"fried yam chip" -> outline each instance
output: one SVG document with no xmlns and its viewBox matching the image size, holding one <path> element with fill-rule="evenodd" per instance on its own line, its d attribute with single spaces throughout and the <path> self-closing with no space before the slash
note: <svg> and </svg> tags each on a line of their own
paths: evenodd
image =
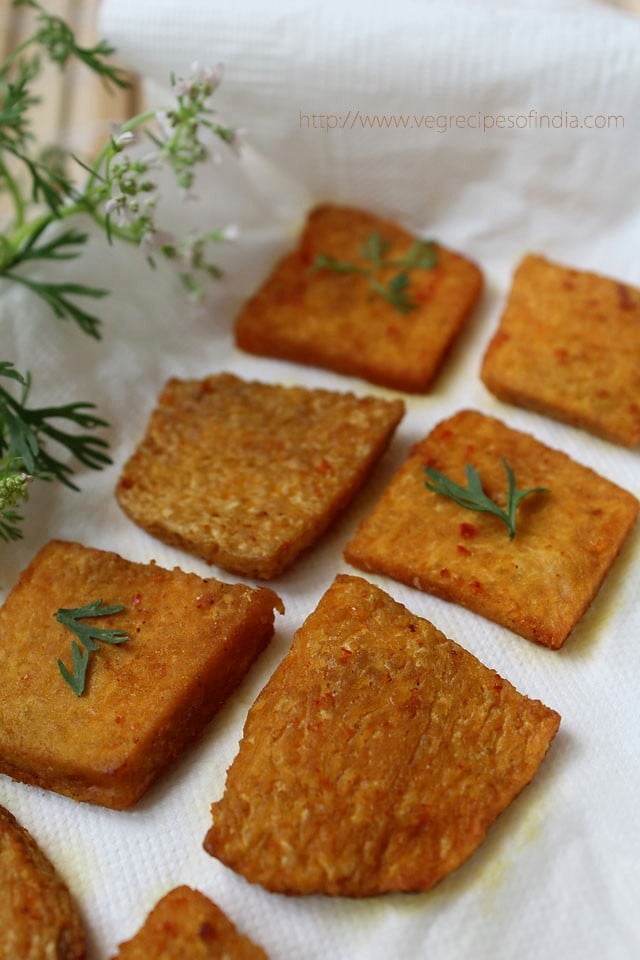
<svg viewBox="0 0 640 960">
<path fill-rule="evenodd" d="M 489 826 L 533 777 L 560 723 L 558 714 L 537 701 L 530 700 L 423 619 L 415 616 L 385 593 L 359 577 L 340 575 L 294 638 L 292 648 L 250 710 L 238 754 L 229 771 L 223 798 L 212 806 L 213 824 L 205 840 L 206 850 L 251 881 L 286 894 L 323 894 L 362 897 L 394 891 L 426 891 L 469 857 L 483 839 Z"/>
<path fill-rule="evenodd" d="M 361 569 L 381 573 L 466 607 L 510 629 L 528 639 L 554 649 L 560 647 L 592 601 L 634 523 L 639 503 L 631 494 L 527 434 L 515 431 L 497 420 L 473 411 L 463 411 L 439 424 L 414 450 L 393 478 L 371 514 L 365 518 L 345 551 L 346 560 Z M 513 469 L 518 489 L 542 487 L 550 492 L 532 494 L 519 503 L 515 539 L 510 540 L 507 528 L 498 517 L 465 509 L 453 500 L 427 489 L 425 467 L 433 468 L 460 485 L 466 485 L 465 467 L 468 463 L 477 470 L 486 495 L 504 509 L 508 486 L 502 459 Z"/>
<path fill-rule="evenodd" d="M 4 807 L 0 807 L 0 960 L 85 960 L 85 938 L 82 924 L 68 889 L 32 837 Z"/>
<path fill-rule="evenodd" d="M 541 257 L 529 255 L 519 265 L 500 325 L 485 355 L 481 376 L 488 389 L 501 400 L 531 409 L 590 431 L 608 440 L 631 447 L 640 443 L 640 289 L 588 272 L 582 272 L 550 262 Z"/>
<path fill-rule="evenodd" d="M 118 954 L 112 960 L 268 960 L 266 953 L 238 931 L 228 918 L 214 903 L 201 893 L 186 886 L 181 886 L 171 891 L 159 901 L 149 915 L 143 926 L 132 939 L 120 945 Z"/>
<path fill-rule="evenodd" d="M 291 360 L 362 378 L 374 383 L 409 392 L 426 392 L 480 295 L 483 275 L 474 263 L 436 244 L 436 262 L 433 268 L 412 267 L 408 272 L 403 296 L 412 305 L 403 310 L 371 288 L 369 278 L 357 272 L 316 267 L 318 257 L 325 257 L 359 269 L 370 269 L 372 261 L 365 256 L 373 238 L 386 249 L 383 259 L 397 263 L 375 270 L 375 281 L 387 290 L 406 270 L 398 263 L 415 244 L 415 238 L 396 225 L 360 210 L 335 206 L 323 206 L 311 211 L 298 247 L 282 259 L 257 293 L 249 300 L 235 323 L 236 345 L 250 353 Z"/>
<path fill-rule="evenodd" d="M 385 449 L 404 411 L 404 403 L 319 390 L 247 382 L 227 373 L 196 381 L 171 380 L 164 389 L 144 439 L 125 467 L 116 492 L 124 512 L 150 533 L 239 575 L 272 580 L 290 566 L 301 552 L 313 544 L 356 493 Z"/>
<path fill-rule="evenodd" d="M 194 740 L 234 689 L 273 635 L 273 608 L 281 609 L 280 599 L 270 590 L 227 584 L 151 564 L 130 563 L 119 555 L 57 540 L 44 547 L 23 574 L 0 611 L 0 674 L 3 680 L 0 701 L 0 773 L 84 801 L 119 809 L 132 806 L 167 766 Z M 78 697 L 59 674 L 58 659 L 71 669 L 72 632 L 54 618 L 59 608 L 79 608 L 100 598 L 107 605 L 125 605 L 125 611 L 81 622 L 123 632 L 130 638 L 120 645 L 101 643 L 89 660 L 85 692 Z"/>
</svg>

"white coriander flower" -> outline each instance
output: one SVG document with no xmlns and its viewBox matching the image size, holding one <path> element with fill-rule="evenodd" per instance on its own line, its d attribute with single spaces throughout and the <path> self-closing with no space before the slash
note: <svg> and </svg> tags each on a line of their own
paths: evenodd
<svg viewBox="0 0 640 960">
<path fill-rule="evenodd" d="M 122 227 L 130 225 L 135 219 L 135 213 L 131 210 L 128 198 L 123 194 L 118 194 L 110 198 L 105 204 L 105 213 L 109 216 L 113 216 L 117 224 Z"/>
<path fill-rule="evenodd" d="M 240 232 L 239 226 L 235 223 L 231 223 L 225 227 L 220 231 L 223 240 L 231 242 L 235 242 L 239 238 Z"/>
</svg>

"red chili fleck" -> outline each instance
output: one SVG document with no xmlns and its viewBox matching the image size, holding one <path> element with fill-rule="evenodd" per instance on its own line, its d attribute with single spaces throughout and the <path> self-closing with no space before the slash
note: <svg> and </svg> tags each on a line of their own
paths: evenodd
<svg viewBox="0 0 640 960">
<path fill-rule="evenodd" d="M 459 531 L 461 536 L 465 539 L 470 539 L 476 536 L 478 532 L 478 528 L 474 525 L 469 523 L 464 522 L 459 525 Z"/>
<path fill-rule="evenodd" d="M 457 551 L 461 554 L 465 556 L 470 556 L 472 552 L 467 548 L 461 544 L 457 545 Z"/>
<path fill-rule="evenodd" d="M 213 926 L 209 922 L 205 921 L 201 925 L 198 932 L 199 939 L 206 941 L 210 941 L 216 938 L 216 932 Z"/>
<path fill-rule="evenodd" d="M 137 593 L 133 596 L 132 600 L 132 604 L 133 606 L 137 606 L 141 603 L 142 599 L 142 595 L 139 593 Z"/>
<path fill-rule="evenodd" d="M 331 464 L 326 458 L 322 458 L 322 459 L 316 466 L 316 471 L 323 474 L 329 472 L 331 469 Z"/>
<path fill-rule="evenodd" d="M 350 649 L 346 647 L 341 647 L 341 651 L 345 658 L 349 659 L 348 658 L 353 655 L 353 651 Z"/>
<path fill-rule="evenodd" d="M 493 689 L 496 691 L 501 691 L 503 687 L 503 683 L 500 681 L 496 681 L 493 685 Z"/>
<path fill-rule="evenodd" d="M 449 578 L 450 576 L 450 571 L 446 568 L 444 568 L 440 570 L 440 576 L 444 578 Z"/>
<path fill-rule="evenodd" d="M 477 580 L 473 580 L 472 585 L 473 589 L 477 592 L 481 592 L 483 591 L 483 587 L 481 583 Z"/>
<path fill-rule="evenodd" d="M 423 466 L 426 468 L 437 468 L 438 460 L 434 457 L 429 456 L 423 462 Z"/>
<path fill-rule="evenodd" d="M 622 310 L 628 310 L 633 309 L 634 303 L 628 287 L 622 283 L 618 283 L 617 288 L 620 306 Z"/>
</svg>

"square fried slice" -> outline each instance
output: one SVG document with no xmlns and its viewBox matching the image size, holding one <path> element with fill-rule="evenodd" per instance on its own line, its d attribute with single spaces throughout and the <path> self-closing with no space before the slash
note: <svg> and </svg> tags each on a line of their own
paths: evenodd
<svg viewBox="0 0 640 960">
<path fill-rule="evenodd" d="M 357 897 L 396 891 L 426 891 L 459 865 L 479 846 L 492 822 L 533 777 L 559 725 L 559 715 L 538 701 L 530 700 L 423 619 L 417 617 L 378 588 L 358 577 L 340 575 L 296 635 L 290 651 L 249 712 L 239 752 L 228 772 L 224 796 L 212 806 L 213 824 L 205 840 L 205 849 L 251 881 L 272 890 L 292 894 L 319 893 Z"/>
<path fill-rule="evenodd" d="M 186 886 L 182 886 L 172 890 L 157 903 L 136 935 L 130 940 L 120 945 L 118 954 L 112 960 L 268 960 L 266 953 L 245 936 L 240 933 L 219 907 L 203 894 Z"/>
<path fill-rule="evenodd" d="M 159 775 L 203 729 L 242 678 L 273 635 L 273 608 L 281 609 L 280 599 L 270 590 L 227 584 L 180 571 L 127 561 L 116 554 L 61 541 L 52 541 L 31 561 L 0 611 L 0 674 L 3 680 L 0 701 L 0 772 L 19 780 L 61 793 L 76 799 L 118 809 L 130 807 Z M 60 660 L 71 669 L 72 632 L 54 618 L 59 608 L 79 608 L 99 598 L 107 605 L 125 605 L 123 612 L 80 622 L 124 632 L 130 639 L 120 645 L 101 644 L 89 659 L 85 692 L 78 697 L 62 679 L 56 662 Z"/>
<path fill-rule="evenodd" d="M 390 401 L 314 389 L 247 382 L 227 373 L 196 381 L 171 380 L 163 390 L 143 441 L 125 466 L 116 491 L 121 506 L 133 520 L 157 538 L 187 550 L 236 574 L 265 579 L 274 578 L 291 565 L 299 554 L 314 543 L 355 494 L 386 447 L 405 409 L 401 400 Z"/>
<path fill-rule="evenodd" d="M 345 550 L 346 560 L 361 569 L 381 573 L 468 608 L 539 644 L 559 648 L 590 604 L 633 525 L 639 504 L 633 495 L 529 435 L 509 428 L 498 420 L 473 411 L 463 411 L 442 422 L 414 448 Z M 510 540 L 507 526 L 497 516 L 468 510 L 446 497 L 427 489 L 425 467 L 431 467 L 466 487 L 465 465 L 476 468 L 486 495 L 504 509 L 508 490 L 503 457 L 514 471 L 517 489 L 544 487 L 551 492 L 531 494 L 519 503 L 515 539 Z"/>
<path fill-rule="evenodd" d="M 521 262 L 515 274 L 511 291 L 499 327 L 488 348 L 483 362 L 481 376 L 488 389 L 501 400 L 532 409 L 590 431 L 608 440 L 631 447 L 640 443 L 640 289 L 588 272 L 582 272 L 550 262 L 541 257 L 530 255 Z"/>
<path fill-rule="evenodd" d="M 0 956 L 4 960 L 37 960 L 41 958 L 72 960 L 85 960 L 85 938 L 82 923 L 68 889 L 34 839 L 5 808 L 0 807 Z"/>
<path fill-rule="evenodd" d="M 247 352 L 300 362 L 363 378 L 374 383 L 409 392 L 426 392 L 480 295 L 483 279 L 479 268 L 464 257 L 435 244 L 437 260 L 433 269 L 414 268 L 409 271 L 407 293 L 414 307 L 403 313 L 372 289 L 366 276 L 313 267 L 318 256 L 327 256 L 362 268 L 372 266 L 363 256 L 363 247 L 376 235 L 389 244 L 386 259 L 402 258 L 416 239 L 400 227 L 359 209 L 326 205 L 312 211 L 297 248 L 282 259 L 256 294 L 249 300 L 235 323 L 236 344 Z M 388 266 L 376 271 L 375 278 L 384 285 L 403 271 L 399 266 Z"/>
</svg>

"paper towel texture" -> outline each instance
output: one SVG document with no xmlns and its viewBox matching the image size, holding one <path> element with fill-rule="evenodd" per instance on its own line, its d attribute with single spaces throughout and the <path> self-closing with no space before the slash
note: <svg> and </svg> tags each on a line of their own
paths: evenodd
<svg viewBox="0 0 640 960">
<path fill-rule="evenodd" d="M 327 372 L 241 354 L 232 346 L 232 320 L 280 255 L 292 246 L 309 207 L 323 201 L 357 204 L 458 250 L 480 264 L 487 279 L 486 294 L 428 396 L 405 398 L 409 410 L 376 474 L 355 503 L 309 555 L 273 584 L 287 606 L 273 642 L 195 748 L 189 751 L 131 813 L 90 808 L 1 777 L 0 801 L 23 821 L 61 872 L 81 904 L 94 960 L 114 954 L 117 941 L 131 937 L 159 896 L 184 883 L 210 895 L 240 928 L 277 960 L 374 960 L 399 957 L 435 960 L 486 960 L 497 957 L 631 960 L 640 950 L 637 796 L 640 792 L 637 677 L 638 663 L 640 539 L 634 532 L 590 609 L 560 653 L 539 648 L 467 611 L 381 577 L 372 579 L 529 695 L 560 712 L 563 726 L 537 778 L 503 815 L 470 861 L 429 894 L 349 902 L 319 898 L 290 900 L 249 885 L 202 851 L 211 802 L 218 799 L 250 705 L 285 653 L 294 632 L 338 572 L 348 572 L 341 551 L 408 450 L 438 422 L 465 406 L 495 415 L 640 495 L 640 454 L 494 399 L 479 380 L 481 358 L 498 322 L 515 265 L 527 251 L 639 284 L 640 211 L 638 202 L 637 123 L 640 82 L 640 27 L 620 12 L 590 4 L 550 10 L 529 6 L 396 2 L 203 4 L 193 0 L 104 0 L 102 29 L 129 63 L 160 84 L 172 70 L 185 74 L 192 60 L 227 64 L 218 99 L 223 116 L 246 130 L 247 150 L 240 166 L 230 157 L 200 181 L 197 203 L 166 205 L 165 215 L 176 228 L 240 222 L 243 232 L 237 245 L 220 251 L 227 276 L 202 308 L 192 309 L 169 271 L 146 272 L 145 258 L 96 238 L 80 266 L 83 279 L 114 291 L 101 305 L 105 338 L 99 345 L 49 315 L 40 304 L 5 286 L 1 297 L 3 356 L 34 372 L 34 402 L 93 399 L 109 422 L 114 465 L 100 474 L 80 473 L 81 495 L 43 484 L 33 489 L 23 541 L 0 554 L 0 583 L 5 594 L 41 544 L 56 536 L 207 575 L 206 564 L 152 539 L 125 518 L 112 495 L 119 472 L 138 440 L 167 377 L 197 378 L 223 370 L 268 382 L 309 385 L 388 397 L 388 391 Z M 62 272 L 74 277 L 80 265 L 71 263 Z"/>
</svg>

